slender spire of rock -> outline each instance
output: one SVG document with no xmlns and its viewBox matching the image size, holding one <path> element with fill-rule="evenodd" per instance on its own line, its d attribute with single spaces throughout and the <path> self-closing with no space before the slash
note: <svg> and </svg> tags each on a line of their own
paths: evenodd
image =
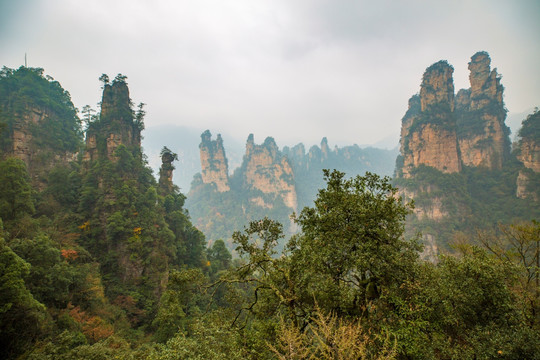
<svg viewBox="0 0 540 360">
<path fill-rule="evenodd" d="M 206 130 L 201 136 L 201 144 L 199 145 L 200 153 L 202 182 L 208 184 L 214 183 L 218 191 L 223 192 L 230 190 L 228 172 L 228 164 L 222 138 L 219 133 L 216 140 L 211 140 L 211 134 L 209 130 Z"/>
<path fill-rule="evenodd" d="M 409 178 L 413 176 L 413 170 L 421 165 L 431 166 L 445 173 L 461 172 L 461 162 L 458 149 L 456 133 L 456 125 L 453 113 L 454 105 L 453 67 L 445 61 L 439 61 L 426 69 L 421 86 L 419 98 L 414 96 L 409 102 L 409 109 L 402 121 L 401 156 L 402 164 L 398 164 L 398 176 Z M 421 104 L 418 108 L 418 99 Z"/>
<path fill-rule="evenodd" d="M 110 160 L 115 160 L 114 152 L 118 146 L 123 145 L 129 148 L 141 148 L 141 137 L 142 123 L 136 122 L 125 76 L 119 74 L 110 85 L 108 82 L 104 83 L 99 121 L 90 124 L 86 134 L 86 150 L 84 160 L 95 160 L 98 156 L 103 155 L 107 156 Z M 98 154 L 103 149 L 107 152 L 104 154 Z"/>
<path fill-rule="evenodd" d="M 505 124 L 506 112 L 503 101 L 503 87 L 496 69 L 490 70 L 491 60 L 487 52 L 481 51 L 472 56 L 468 67 L 470 71 L 469 79 L 471 88 L 458 92 L 456 112 L 458 138 L 463 164 L 467 166 L 482 167 L 490 169 L 501 169 L 504 161 L 510 153 L 509 129 Z"/>
<path fill-rule="evenodd" d="M 173 181 L 172 183 L 173 176 L 173 172 L 175 168 L 172 161 L 178 160 L 178 155 L 170 150 L 165 145 L 161 151 L 162 166 L 161 164 L 159 175 L 160 173 L 159 182 L 159 188 L 162 193 L 167 194 L 172 192 L 174 188 Z"/>
<path fill-rule="evenodd" d="M 453 68 L 446 60 L 442 60 L 427 68 L 424 74 L 420 90 L 421 110 L 423 112 L 430 110 L 438 110 L 443 107 L 448 108 L 451 113 L 454 109 L 454 99 Z"/>
<path fill-rule="evenodd" d="M 330 151 L 328 143 L 327 137 L 323 137 L 321 143 L 321 150 L 322 158 L 324 159 L 328 159 Z"/>
</svg>

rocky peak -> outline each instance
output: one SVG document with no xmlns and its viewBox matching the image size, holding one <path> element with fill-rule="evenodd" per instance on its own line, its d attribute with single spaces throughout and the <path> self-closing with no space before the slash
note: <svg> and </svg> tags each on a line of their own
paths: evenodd
<svg viewBox="0 0 540 360">
<path fill-rule="evenodd" d="M 248 137 L 247 139 L 246 146 L 246 156 L 250 157 L 254 147 L 254 136 L 251 132 Z"/>
<path fill-rule="evenodd" d="M 470 81 L 472 93 L 476 95 L 481 92 L 486 82 L 490 75 L 490 66 L 491 60 L 488 54 L 484 51 L 480 51 L 475 54 L 471 57 L 471 61 L 468 63 L 468 68 L 470 71 L 469 79 Z"/>
<path fill-rule="evenodd" d="M 503 87 L 500 82 L 500 77 L 495 69 L 490 69 L 491 60 L 487 52 L 481 51 L 472 56 L 468 67 L 470 71 L 469 79 L 471 87 L 465 90 L 460 90 L 456 98 L 456 114 L 458 138 L 463 164 L 467 166 L 482 167 L 490 169 L 501 169 L 504 159 L 508 157 L 510 152 L 509 129 L 505 124 L 506 112 L 503 101 Z"/>
<path fill-rule="evenodd" d="M 136 119 L 133 110 L 128 87 L 123 76 L 119 75 L 111 84 L 104 84 L 101 106 L 101 110 L 99 120 L 89 125 L 86 135 L 86 152 L 84 158 L 87 161 L 96 159 L 100 156 L 99 152 L 105 150 L 105 156 L 115 162 L 114 152 L 119 145 L 124 145 L 129 148 L 135 148 L 140 149 L 141 145 L 141 141 L 142 119 Z"/>
<path fill-rule="evenodd" d="M 469 77 L 471 88 L 472 109 L 485 105 L 487 101 L 491 100 L 497 103 L 502 104 L 503 87 L 500 83 L 500 77 L 497 73 L 496 69 L 491 70 L 490 67 L 491 60 L 487 52 L 481 51 L 472 56 L 468 66 L 470 73 Z"/>
<path fill-rule="evenodd" d="M 305 147 L 303 143 L 299 143 L 291 148 L 286 146 L 283 148 L 282 153 L 286 156 L 291 160 L 301 166 L 305 165 L 304 164 L 305 154 Z"/>
<path fill-rule="evenodd" d="M 216 140 L 211 140 L 212 135 L 208 129 L 201 136 L 201 144 L 199 144 L 201 165 L 201 174 L 203 183 L 216 185 L 217 191 L 221 192 L 230 191 L 228 171 L 228 162 L 226 156 L 222 138 L 220 134 L 218 134 Z"/>
<path fill-rule="evenodd" d="M 330 149 L 328 143 L 328 141 L 326 137 L 323 137 L 322 141 L 321 142 L 321 151 L 323 159 L 327 159 L 328 158 L 330 153 Z"/>
<path fill-rule="evenodd" d="M 101 105 L 101 111 L 100 115 L 101 119 L 107 122 L 111 122 L 117 120 L 131 121 L 133 116 L 127 83 L 124 81 L 115 81 L 111 84 L 105 84 L 103 90 Z"/>
<path fill-rule="evenodd" d="M 258 190 L 265 194 L 281 197 L 285 205 L 293 210 L 296 210 L 297 204 L 297 197 L 294 182 L 294 177 L 292 168 L 288 158 L 280 152 L 273 138 L 267 137 L 262 145 L 255 145 L 253 134 L 249 135 L 246 147 L 246 154 L 242 166 L 244 170 L 244 182 L 247 187 Z M 272 207 L 271 203 L 261 197 L 251 199 L 251 201 L 263 207 Z"/>
<path fill-rule="evenodd" d="M 435 108 L 448 107 L 450 111 L 454 111 L 454 100 L 453 67 L 443 60 L 434 64 L 427 68 L 423 76 L 420 92 L 421 111 L 424 112 Z"/>
<path fill-rule="evenodd" d="M 433 167 L 443 172 L 450 173 L 461 171 L 461 163 L 457 143 L 455 119 L 453 115 L 454 105 L 453 67 L 445 61 L 440 61 L 427 68 L 424 73 L 419 96 L 415 95 L 409 101 L 409 108 L 402 120 L 401 138 L 400 143 L 401 154 L 396 174 L 401 177 L 408 178 L 413 176 L 414 169 L 422 165 Z"/>
<path fill-rule="evenodd" d="M 161 152 L 161 156 L 162 164 L 159 172 L 160 176 L 159 181 L 159 186 L 161 190 L 165 193 L 170 193 L 173 191 L 174 187 L 172 180 L 173 178 L 173 172 L 175 168 L 172 161 L 178 160 L 178 156 L 165 146 Z"/>
<path fill-rule="evenodd" d="M 460 172 L 462 165 L 474 167 L 483 167 L 493 170 L 502 168 L 504 160 L 510 156 L 509 128 L 504 123 L 506 112 L 502 99 L 503 95 L 503 87 L 500 83 L 500 77 L 495 69 L 490 68 L 491 60 L 488 53 L 481 51 L 472 56 L 469 64 L 471 88 L 459 91 L 454 98 L 453 67 L 445 61 L 440 61 L 427 68 L 422 81 L 419 97 L 413 96 L 409 102 L 409 109 L 402 120 L 401 141 L 401 155 L 396 172 L 397 176 L 410 177 L 412 170 L 420 165 L 428 165 L 444 172 Z"/>
<path fill-rule="evenodd" d="M 266 149 L 267 149 L 269 153 L 272 158 L 276 158 L 278 155 L 279 150 L 275 141 L 273 137 L 267 137 L 264 142 L 262 146 Z"/>
</svg>

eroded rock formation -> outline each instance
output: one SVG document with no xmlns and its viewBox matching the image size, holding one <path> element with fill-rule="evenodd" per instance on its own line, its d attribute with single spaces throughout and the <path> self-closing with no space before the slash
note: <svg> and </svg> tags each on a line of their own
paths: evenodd
<svg viewBox="0 0 540 360">
<path fill-rule="evenodd" d="M 409 108 L 402 121 L 401 139 L 400 143 L 401 149 L 402 163 L 398 172 L 403 178 L 411 178 L 414 170 L 421 165 L 430 166 L 446 173 L 461 172 L 461 163 L 458 149 L 455 119 L 453 114 L 454 102 L 453 68 L 445 61 L 441 61 L 429 67 L 424 74 L 419 97 L 415 95 L 409 101 Z"/>
<path fill-rule="evenodd" d="M 490 66 L 491 60 L 487 52 L 479 52 L 472 56 L 469 64 L 470 76 L 470 89 L 459 91 L 456 98 L 456 114 L 458 139 L 462 162 L 464 166 L 484 167 L 491 170 L 501 170 L 504 161 L 510 154 L 509 128 L 505 125 L 506 112 L 503 101 L 503 87 L 496 69 L 491 70 Z"/>
<path fill-rule="evenodd" d="M 223 145 L 222 135 L 218 134 L 216 140 L 211 140 L 211 134 L 209 130 L 206 130 L 201 136 L 201 144 L 199 144 L 201 165 L 201 174 L 203 183 L 208 184 L 215 184 L 217 191 L 221 192 L 230 191 L 228 169 L 228 164 Z"/>
<path fill-rule="evenodd" d="M 297 197 L 295 187 L 293 171 L 288 158 L 280 152 L 273 138 L 267 137 L 262 145 L 255 145 L 253 134 L 250 134 L 247 141 L 245 154 L 242 166 L 244 170 L 244 182 L 249 187 L 260 191 L 264 194 L 278 196 L 282 199 L 284 204 L 295 211 L 297 207 Z M 271 202 L 260 197 L 256 197 L 251 200 L 257 204 L 264 207 L 272 207 Z"/>
<path fill-rule="evenodd" d="M 505 124 L 506 112 L 503 101 L 503 87 L 496 69 L 490 70 L 491 59 L 486 52 L 479 52 L 472 56 L 469 64 L 471 88 L 460 90 L 455 98 L 452 76 L 453 68 L 445 61 L 441 61 L 429 67 L 424 75 L 419 96 L 415 95 L 409 101 L 409 108 L 402 121 L 401 140 L 401 155 L 396 174 L 401 177 L 410 178 L 415 169 L 422 165 L 429 166 L 447 173 L 460 172 L 462 166 L 481 167 L 491 170 L 500 170 L 510 153 L 509 129 Z"/>
<path fill-rule="evenodd" d="M 517 180 L 517 197 L 525 199 L 528 198 L 536 201 L 540 201 L 540 115 L 540 111 L 536 110 L 533 114 L 529 115 L 525 121 L 523 121 L 519 134 L 521 138 L 518 143 L 517 150 L 517 158 L 523 164 L 523 168 L 519 172 Z"/>
<path fill-rule="evenodd" d="M 12 156 L 20 159 L 25 162 L 34 186 L 41 190 L 45 188 L 47 184 L 47 174 L 56 164 L 66 164 L 76 159 L 77 151 L 68 151 L 58 148 L 52 144 L 50 138 L 56 136 L 53 134 L 44 134 L 47 124 L 55 123 L 60 123 L 58 117 L 52 110 L 43 108 L 36 106 L 31 106 L 20 114 L 16 114 L 9 137 L 11 145 L 2 156 Z"/>
<path fill-rule="evenodd" d="M 445 61 L 440 61 L 427 68 L 424 74 L 419 95 L 412 96 L 406 113 L 402 120 L 400 152 L 396 166 L 396 177 L 406 179 L 414 179 L 417 171 L 424 166 L 433 168 L 445 173 L 462 173 L 463 166 L 484 168 L 488 170 L 500 170 L 510 153 L 509 129 L 504 123 L 506 115 L 503 100 L 503 90 L 497 70 L 490 68 L 491 59 L 486 52 L 479 52 L 472 56 L 469 66 L 471 88 L 461 90 L 454 97 L 453 68 Z M 449 215 L 445 207 L 447 198 L 428 194 L 439 191 L 436 183 L 423 193 L 424 201 L 416 206 L 415 213 L 418 219 L 441 220 Z M 402 188 L 402 195 L 413 198 L 415 193 Z M 522 175 L 521 182 L 525 181 Z"/>
<path fill-rule="evenodd" d="M 128 148 L 140 148 L 141 144 L 141 135 L 142 125 L 136 119 L 131 106 L 128 87 L 124 80 L 116 80 L 111 84 L 105 84 L 104 86 L 99 120 L 90 124 L 86 133 L 86 147 L 83 159 L 87 161 L 97 160 L 98 156 L 105 156 L 109 159 L 115 161 L 114 151 L 122 144 Z"/>
<path fill-rule="evenodd" d="M 173 172 L 175 168 L 172 161 L 178 160 L 178 156 L 165 146 L 161 152 L 161 156 L 162 164 L 160 168 L 159 175 L 160 175 L 158 185 L 159 183 L 159 188 L 162 193 L 167 194 L 171 193 L 174 189 L 173 178 Z"/>
</svg>

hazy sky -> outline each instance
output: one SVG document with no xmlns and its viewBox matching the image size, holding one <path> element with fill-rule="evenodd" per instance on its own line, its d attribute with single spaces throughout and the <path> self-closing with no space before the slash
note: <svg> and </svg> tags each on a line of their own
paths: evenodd
<svg viewBox="0 0 540 360">
<path fill-rule="evenodd" d="M 28 53 L 28 66 L 43 68 L 69 91 L 77 108 L 89 104 L 95 107 L 100 98 L 99 76 L 106 72 L 112 79 L 118 72 L 127 75 L 133 102 L 147 102 L 146 127 L 173 124 L 205 129 L 244 141 L 249 133 L 255 133 L 256 142 L 262 142 L 265 136 L 273 136 L 280 146 L 304 142 L 308 147 L 327 135 L 330 144 L 369 144 L 399 132 L 401 118 L 406 111 L 408 98 L 419 90 L 422 75 L 426 67 L 441 59 L 447 59 L 455 68 L 454 76 L 456 89 L 469 87 L 467 64 L 474 53 L 482 49 L 490 53 L 493 65 L 503 76 L 506 105 L 510 112 L 518 113 L 540 105 L 540 0 L 435 1 L 293 0 L 90 0 L 0 0 L 0 65 L 16 68 L 24 63 L 24 54 Z"/>
</svg>

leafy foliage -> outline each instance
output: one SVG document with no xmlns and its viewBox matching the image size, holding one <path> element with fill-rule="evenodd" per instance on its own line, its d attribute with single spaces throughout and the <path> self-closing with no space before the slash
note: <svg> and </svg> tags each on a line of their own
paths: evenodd
<svg viewBox="0 0 540 360">
<path fill-rule="evenodd" d="M 34 205 L 33 191 L 30 182 L 25 163 L 18 159 L 14 158 L 10 158 L 0 162 L 0 217 L 6 222 L 16 221 L 26 214 L 33 214 L 35 210 Z"/>
<path fill-rule="evenodd" d="M 28 275 L 30 266 L 22 259 L 13 252 L 4 239 L 0 237 L 0 344 L 5 357 L 13 356 L 19 353 L 29 345 L 34 337 L 40 336 L 46 318 L 45 307 L 34 298 L 32 294 L 25 285 L 24 279 Z"/>
<path fill-rule="evenodd" d="M 20 123 L 20 118 L 33 117 L 33 110 L 46 114 L 40 124 L 30 124 L 30 131 L 33 136 L 34 146 L 44 152 L 48 147 L 52 152 L 59 153 L 68 151 L 73 153 L 79 149 L 82 135 L 80 127 L 80 121 L 77 115 L 77 110 L 71 102 L 70 94 L 61 87 L 60 83 L 47 76 L 43 75 L 43 69 L 22 67 L 16 70 L 4 67 L 0 72 L 0 123 L 5 123 L 9 131 L 4 131 L 0 139 L 0 146 L 5 152 L 11 143 L 9 137 L 15 125 Z"/>
<path fill-rule="evenodd" d="M 389 180 L 370 173 L 348 179 L 343 172 L 326 170 L 323 174 L 326 185 L 320 190 L 314 203 L 292 218 L 301 231 L 287 240 L 281 223 L 268 217 L 249 222 L 232 236 L 239 258 L 232 258 L 224 240 L 215 240 L 208 249 L 203 234 L 192 224 L 184 205 L 186 198 L 176 187 L 160 190 L 135 139 L 117 145 L 109 155 L 106 140 L 94 158 L 57 165 L 48 172 L 45 188 L 33 189 L 24 162 L 10 158 L 0 162 L 0 358 L 15 359 L 327 359 L 493 358 L 534 359 L 540 351 L 538 221 L 502 226 L 495 232 L 481 232 L 474 239 L 463 232 L 453 254 L 442 256 L 436 264 L 419 259 L 416 236 L 408 236 L 403 223 L 413 207 L 400 199 Z M 443 205 L 449 211 L 466 211 L 460 220 L 469 226 L 484 225 L 478 214 L 483 212 L 495 219 L 507 219 L 510 213 L 537 218 L 537 209 L 511 197 L 519 164 L 511 162 L 503 173 L 465 168 L 465 175 L 443 174 L 428 168 L 419 169 L 415 191 L 435 195 L 450 193 L 454 200 Z M 90 117 L 89 131 L 102 140 L 128 129 L 140 129 L 129 98 L 125 76 L 119 75 L 111 82 L 105 75 L 102 79 L 108 100 L 99 117 Z M 451 236 L 461 222 L 432 224 Z M 238 227 L 232 210 L 223 213 L 223 226 Z M 241 214 L 229 198 L 224 194 L 225 205 Z M 172 165 L 175 155 L 164 149 Z M 238 178 L 232 178 L 231 187 L 238 186 Z M 430 201 L 427 195 L 418 202 Z M 499 200 L 490 199 L 495 192 Z"/>
<path fill-rule="evenodd" d="M 540 132 L 540 111 L 535 107 L 535 111 L 527 116 L 527 118 L 523 121 L 522 126 L 518 134 L 522 138 L 527 138 L 538 139 Z"/>
<path fill-rule="evenodd" d="M 427 209 L 433 206 L 434 199 L 440 199 L 442 203 L 442 210 L 451 215 L 438 220 L 432 220 L 414 217 L 409 218 L 407 229 L 409 234 L 419 232 L 431 234 L 440 239 L 443 246 L 447 246 L 451 243 L 455 233 L 459 231 L 472 238 L 475 234 L 475 229 L 488 229 L 499 223 L 508 223 L 519 219 L 528 220 L 538 218 L 540 214 L 538 207 L 533 202 L 516 197 L 516 182 L 520 165 L 516 160 L 509 160 L 504 165 L 502 170 L 489 170 L 484 168 L 464 167 L 461 173 L 445 174 L 431 167 L 420 166 L 415 170 L 413 179 L 398 178 L 393 181 L 396 186 L 405 188 L 415 192 L 415 204 L 419 207 Z"/>
</svg>

